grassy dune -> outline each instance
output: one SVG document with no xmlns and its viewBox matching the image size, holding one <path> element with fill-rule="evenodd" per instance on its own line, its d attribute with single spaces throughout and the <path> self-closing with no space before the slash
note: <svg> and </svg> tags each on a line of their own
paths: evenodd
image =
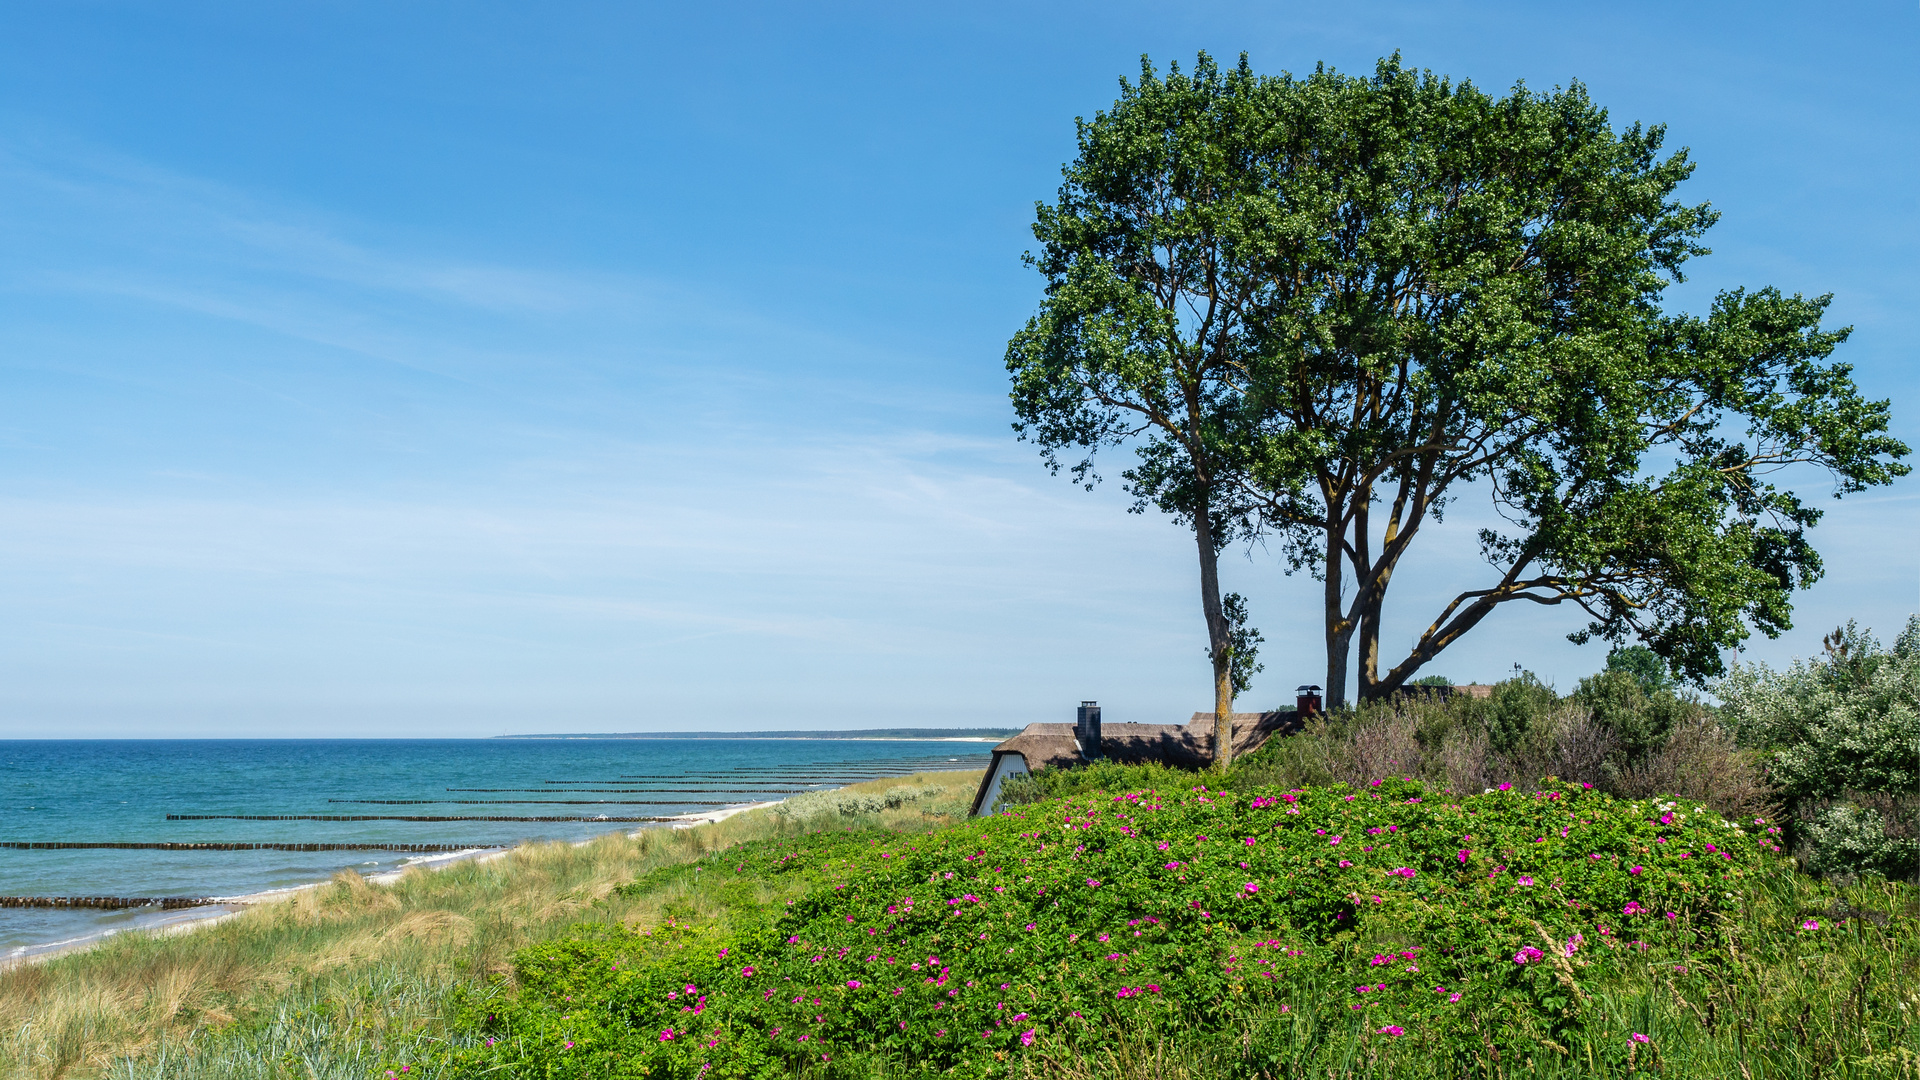
<svg viewBox="0 0 1920 1080">
<path fill-rule="evenodd" d="M 737 906 L 723 903 L 696 881 L 679 881 L 639 896 L 616 896 L 613 889 L 653 869 L 693 861 L 709 851 L 748 841 L 842 826 L 919 832 L 963 817 L 979 773 L 930 773 L 857 785 L 851 790 L 876 796 L 903 785 L 934 789 L 896 808 L 798 821 L 758 810 L 697 828 L 610 835 L 583 845 L 530 844 L 487 862 L 464 862 L 436 871 L 413 868 L 391 886 L 373 885 L 348 870 L 321 886 L 182 935 L 123 934 L 88 950 L 0 973 L 0 1077 L 45 1080 L 63 1077 L 367 1077 L 376 1062 L 442 1036 L 447 1003 L 457 994 L 500 994 L 510 989 L 512 953 L 585 921 L 654 925 L 671 920 L 725 923 Z M 760 904 L 782 902 L 777 885 L 764 885 L 752 899 Z"/>
</svg>

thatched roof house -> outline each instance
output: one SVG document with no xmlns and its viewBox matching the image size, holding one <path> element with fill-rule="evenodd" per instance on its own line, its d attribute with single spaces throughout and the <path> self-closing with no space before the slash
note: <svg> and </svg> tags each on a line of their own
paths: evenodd
<svg viewBox="0 0 1920 1080">
<path fill-rule="evenodd" d="M 1185 768 L 1202 768 L 1211 762 L 1215 713 L 1194 713 L 1185 725 L 1122 723 L 1102 727 L 1097 704 L 1087 703 L 1082 706 L 1080 723 L 1036 723 L 993 748 L 991 761 L 971 808 L 975 816 L 989 813 L 999 796 L 1000 784 L 1008 777 L 1046 769 L 1084 764 L 1100 757 L 1128 764 L 1158 762 Z M 1259 749 L 1270 737 L 1299 729 L 1301 713 L 1294 710 L 1233 714 L 1234 752 L 1237 756 Z"/>
</svg>

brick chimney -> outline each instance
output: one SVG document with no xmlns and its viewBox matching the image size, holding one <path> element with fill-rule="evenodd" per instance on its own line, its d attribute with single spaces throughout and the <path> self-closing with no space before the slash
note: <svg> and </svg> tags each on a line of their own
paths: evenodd
<svg viewBox="0 0 1920 1080">
<path fill-rule="evenodd" d="M 1080 745 L 1083 756 L 1090 760 L 1103 756 L 1101 742 L 1101 709 L 1096 701 L 1083 701 L 1078 708 L 1075 730 L 1075 735 Z"/>
<path fill-rule="evenodd" d="M 1302 718 L 1308 715 L 1317 714 L 1322 711 L 1321 688 L 1317 685 L 1302 685 L 1297 688 L 1297 711 Z"/>
</svg>

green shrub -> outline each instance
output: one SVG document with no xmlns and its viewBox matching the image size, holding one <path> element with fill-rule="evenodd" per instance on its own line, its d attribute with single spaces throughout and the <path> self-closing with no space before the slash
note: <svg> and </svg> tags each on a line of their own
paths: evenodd
<svg viewBox="0 0 1920 1080">
<path fill-rule="evenodd" d="M 1816 661 L 1798 661 L 1781 673 L 1759 664 L 1739 666 L 1715 688 L 1723 703 L 1720 715 L 1742 744 L 1760 751 L 1770 780 L 1786 800 L 1793 819 L 1793 843 L 1809 867 L 1830 873 L 1878 872 L 1896 878 L 1920 878 L 1920 844 L 1910 825 L 1920 789 L 1920 617 L 1914 617 L 1889 651 L 1851 623 L 1827 638 L 1827 655 Z"/>
<path fill-rule="evenodd" d="M 1491 749 L 1498 752 L 1508 752 L 1520 745 L 1539 719 L 1558 701 L 1553 689 L 1544 685 L 1530 672 L 1523 672 L 1496 685 L 1485 713 L 1486 731 Z"/>
<path fill-rule="evenodd" d="M 880 793 L 864 793 L 846 789 L 838 789 L 805 793 L 778 803 L 769 810 L 775 816 L 803 822 L 824 818 L 851 817 L 873 814 L 942 795 L 945 790 L 935 786 L 898 785 Z"/>
<path fill-rule="evenodd" d="M 1632 678 L 1644 696 L 1650 698 L 1661 691 L 1673 689 L 1672 677 L 1666 662 L 1649 648 L 1643 645 L 1615 646 L 1609 652 L 1604 671 L 1609 672 L 1621 672 Z"/>
<path fill-rule="evenodd" d="M 518 959 L 519 999 L 477 1010 L 432 1070 L 432 1076 L 786 1076 L 852 1055 L 971 1075 L 1005 1075 L 1037 1041 L 1067 1051 L 1097 1047 L 1116 1028 L 1169 1021 L 1218 1024 L 1222 1001 L 1285 1018 L 1297 1012 L 1338 1037 L 1309 1052 L 1448 1060 L 1467 1070 L 1490 1048 L 1511 1055 L 1578 1039 L 1591 1022 L 1580 983 L 1648 964 L 1713 965 L 1714 926 L 1738 912 L 1748 880 L 1767 869 L 1759 838 L 1699 806 L 1622 801 L 1581 788 L 1446 798 L 1415 782 L 1387 781 L 1360 789 L 1222 791 L 1196 785 L 1049 800 L 922 837 L 841 836 L 739 848 L 709 857 L 708 873 L 810 875 L 816 887 L 754 928 L 722 935 L 681 928 L 610 931 L 532 948 Z"/>
<path fill-rule="evenodd" d="M 1639 763 L 1665 743 L 1684 706 L 1669 690 L 1657 690 L 1651 698 L 1643 692 L 1641 682 L 1633 673 L 1623 670 L 1608 670 L 1582 680 L 1574 695 L 1575 700 L 1590 710 L 1593 721 L 1617 737 L 1626 763 Z"/>
</svg>

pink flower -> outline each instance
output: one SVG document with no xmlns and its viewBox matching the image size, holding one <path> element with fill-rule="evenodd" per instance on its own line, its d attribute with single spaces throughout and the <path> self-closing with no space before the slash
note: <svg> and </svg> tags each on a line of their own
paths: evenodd
<svg viewBox="0 0 1920 1080">
<path fill-rule="evenodd" d="M 862 984 L 859 980 L 849 980 L 846 984 L 849 989 L 857 989 L 861 988 Z"/>
<path fill-rule="evenodd" d="M 1544 954 L 1536 948 L 1531 946 L 1525 946 L 1514 955 L 1513 959 L 1516 964 L 1523 965 L 1541 960 Z"/>
<path fill-rule="evenodd" d="M 1817 919 L 1809 918 L 1801 924 L 1801 929 L 1806 930 L 1816 930 L 1820 928 Z"/>
<path fill-rule="evenodd" d="M 1461 993 L 1453 992 L 1447 999 L 1449 1003 L 1454 1003 L 1459 1001 L 1461 997 Z"/>
<path fill-rule="evenodd" d="M 659 1035 L 659 1041 L 665 1042 L 674 1040 L 676 1036 L 674 1031 L 670 1028 L 666 1028 L 661 1031 Z"/>
<path fill-rule="evenodd" d="M 1650 1038 L 1644 1034 L 1635 1032 L 1630 1035 L 1632 1042 L 1644 1044 L 1650 1043 Z"/>
<path fill-rule="evenodd" d="M 1522 875 L 1518 879 L 1518 885 L 1523 886 L 1532 886 L 1534 883 L 1533 879 L 1529 876 Z"/>
<path fill-rule="evenodd" d="M 1463 866 L 1467 862 L 1471 854 L 1471 850 L 1463 849 L 1458 852 L 1458 860 Z"/>
<path fill-rule="evenodd" d="M 1257 894 L 1259 891 L 1259 884 L 1249 881 L 1243 885 L 1244 891 L 1249 895 Z"/>
<path fill-rule="evenodd" d="M 1498 790 L 1503 792 L 1511 790 L 1512 785 L 1509 783 L 1503 783 L 1498 786 Z"/>
<path fill-rule="evenodd" d="M 1398 1037 L 1404 1034 L 1404 1029 L 1396 1025 L 1389 1025 L 1376 1030 L 1376 1034 L 1384 1034 L 1393 1037 Z"/>
<path fill-rule="evenodd" d="M 752 977 L 755 973 L 755 969 L 750 964 L 741 968 L 741 975 L 744 977 Z"/>
<path fill-rule="evenodd" d="M 1030 1029 L 1020 1034 L 1020 1041 L 1022 1046 L 1031 1046 L 1035 1037 L 1035 1030 Z"/>
</svg>

